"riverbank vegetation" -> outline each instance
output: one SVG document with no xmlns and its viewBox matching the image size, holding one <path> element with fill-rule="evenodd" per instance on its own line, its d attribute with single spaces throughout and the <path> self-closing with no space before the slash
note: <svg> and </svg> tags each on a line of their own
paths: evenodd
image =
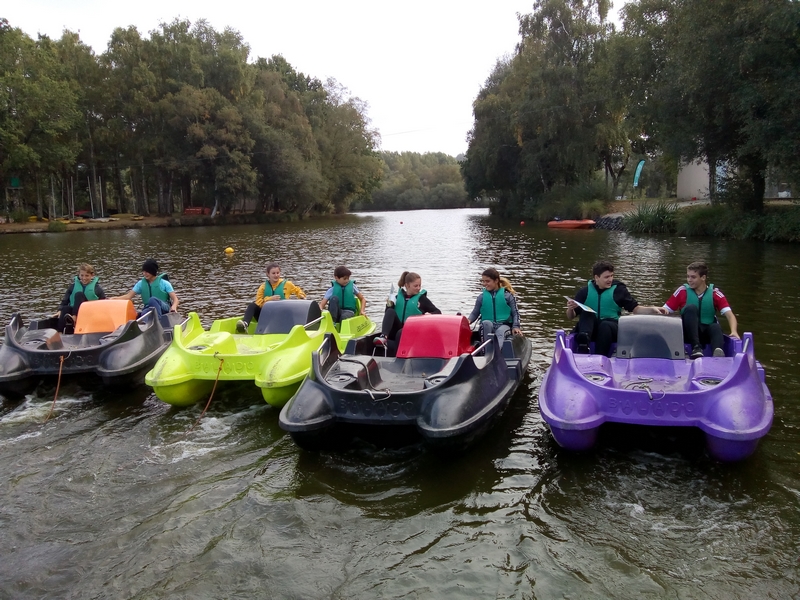
<svg viewBox="0 0 800 600">
<path fill-rule="evenodd" d="M 611 4 L 606 0 L 535 0 L 532 13 L 520 17 L 520 37 L 515 54 L 499 61 L 474 101 L 474 121 L 463 171 L 468 194 L 496 199 L 495 212 L 508 218 L 576 217 L 588 189 L 592 200 L 606 202 L 622 194 L 639 160 L 647 160 L 638 188 L 655 197 L 670 197 L 679 164 L 700 159 L 710 164 L 709 188 L 716 215 L 727 214 L 741 224 L 743 214 L 755 214 L 754 221 L 761 223 L 767 175 L 777 174 L 797 187 L 800 182 L 800 71 L 800 3 L 789 0 L 643 0 L 626 4 L 621 12 L 623 23 L 620 31 L 607 20 Z M 772 228 L 762 224 L 744 228 L 770 238 Z M 670 212 L 662 207 L 641 222 L 666 219 Z M 723 189 L 747 190 L 724 202 L 718 192 Z M 718 180 L 717 171 L 728 173 L 723 187 Z"/>
<path fill-rule="evenodd" d="M 353 210 L 405 210 L 474 207 L 487 205 L 489 202 L 471 199 L 466 192 L 457 159 L 443 153 L 381 152 L 379 155 L 383 162 L 383 175 L 380 187 L 372 191 L 371 197 L 366 201 L 358 201 L 352 206 Z"/>
<path fill-rule="evenodd" d="M 762 213 L 744 211 L 739 208 L 721 204 L 678 209 L 674 202 L 660 200 L 656 202 L 641 204 L 623 217 L 621 229 L 634 233 L 664 233 L 687 237 L 692 236 L 709 236 L 743 240 L 752 239 L 774 242 L 800 242 L 800 206 L 789 204 L 767 205 Z"/>
<path fill-rule="evenodd" d="M 237 211 L 310 213 L 345 212 L 353 201 L 368 197 L 381 181 L 383 165 L 376 151 L 378 137 L 368 121 L 365 104 L 332 80 L 324 82 L 297 71 L 281 56 L 251 60 L 249 46 L 234 30 L 217 31 L 203 21 L 174 20 L 144 37 L 133 27 L 114 29 L 106 51 L 98 57 L 75 33 L 66 31 L 58 41 L 44 37 L 35 40 L 0 18 L 0 59 L 3 81 L 0 91 L 0 178 L 10 190 L 11 210 L 53 216 L 91 207 L 98 213 L 112 209 L 122 212 L 172 214 L 190 206 L 214 207 L 221 214 Z"/>
</svg>

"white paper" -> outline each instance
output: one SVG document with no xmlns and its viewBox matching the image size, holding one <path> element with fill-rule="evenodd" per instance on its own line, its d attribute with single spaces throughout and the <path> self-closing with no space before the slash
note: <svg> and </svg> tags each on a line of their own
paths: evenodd
<svg viewBox="0 0 800 600">
<path fill-rule="evenodd" d="M 593 313 L 597 313 L 593 309 L 588 306 L 577 301 L 567 296 L 564 296 L 565 299 L 569 301 L 570 300 L 574 301 L 582 310 Z"/>
</svg>

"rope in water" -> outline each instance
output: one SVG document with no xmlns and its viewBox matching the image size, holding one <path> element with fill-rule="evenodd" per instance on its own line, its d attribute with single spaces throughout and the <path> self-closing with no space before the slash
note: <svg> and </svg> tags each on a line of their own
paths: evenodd
<svg viewBox="0 0 800 600">
<path fill-rule="evenodd" d="M 62 373 L 62 369 L 65 358 L 62 354 L 60 360 L 58 376 L 56 389 L 50 411 L 47 416 L 44 422 L 46 423 L 50 417 L 53 413 L 57 397 L 59 392 L 60 384 Z"/>
<path fill-rule="evenodd" d="M 225 360 L 224 358 L 218 358 L 218 352 L 214 352 L 214 357 L 218 359 L 220 363 L 213 387 L 210 395 L 205 407 L 196 421 L 187 431 L 187 433 L 193 429 L 196 424 L 200 421 L 205 414 L 209 407 L 213 398 Z"/>
</svg>

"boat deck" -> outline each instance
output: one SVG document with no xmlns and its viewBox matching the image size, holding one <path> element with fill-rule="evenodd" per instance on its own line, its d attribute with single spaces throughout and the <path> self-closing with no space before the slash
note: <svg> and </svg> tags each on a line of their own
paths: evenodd
<svg viewBox="0 0 800 600">
<path fill-rule="evenodd" d="M 436 386 L 445 380 L 451 373 L 458 361 L 458 357 L 448 359 L 426 358 L 397 359 L 378 356 L 347 355 L 340 357 L 325 376 L 325 380 L 332 388 L 355 391 L 364 390 L 390 390 L 394 392 L 416 392 Z M 485 361 L 485 357 L 475 357 L 476 366 L 481 367 Z"/>
</svg>

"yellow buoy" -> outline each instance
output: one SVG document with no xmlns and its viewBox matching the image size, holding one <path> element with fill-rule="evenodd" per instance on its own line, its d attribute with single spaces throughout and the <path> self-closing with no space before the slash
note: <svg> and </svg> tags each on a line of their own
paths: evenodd
<svg viewBox="0 0 800 600">
<path fill-rule="evenodd" d="M 234 249 L 231 247 L 227 247 L 224 252 L 227 254 L 232 254 L 234 253 Z"/>
</svg>

